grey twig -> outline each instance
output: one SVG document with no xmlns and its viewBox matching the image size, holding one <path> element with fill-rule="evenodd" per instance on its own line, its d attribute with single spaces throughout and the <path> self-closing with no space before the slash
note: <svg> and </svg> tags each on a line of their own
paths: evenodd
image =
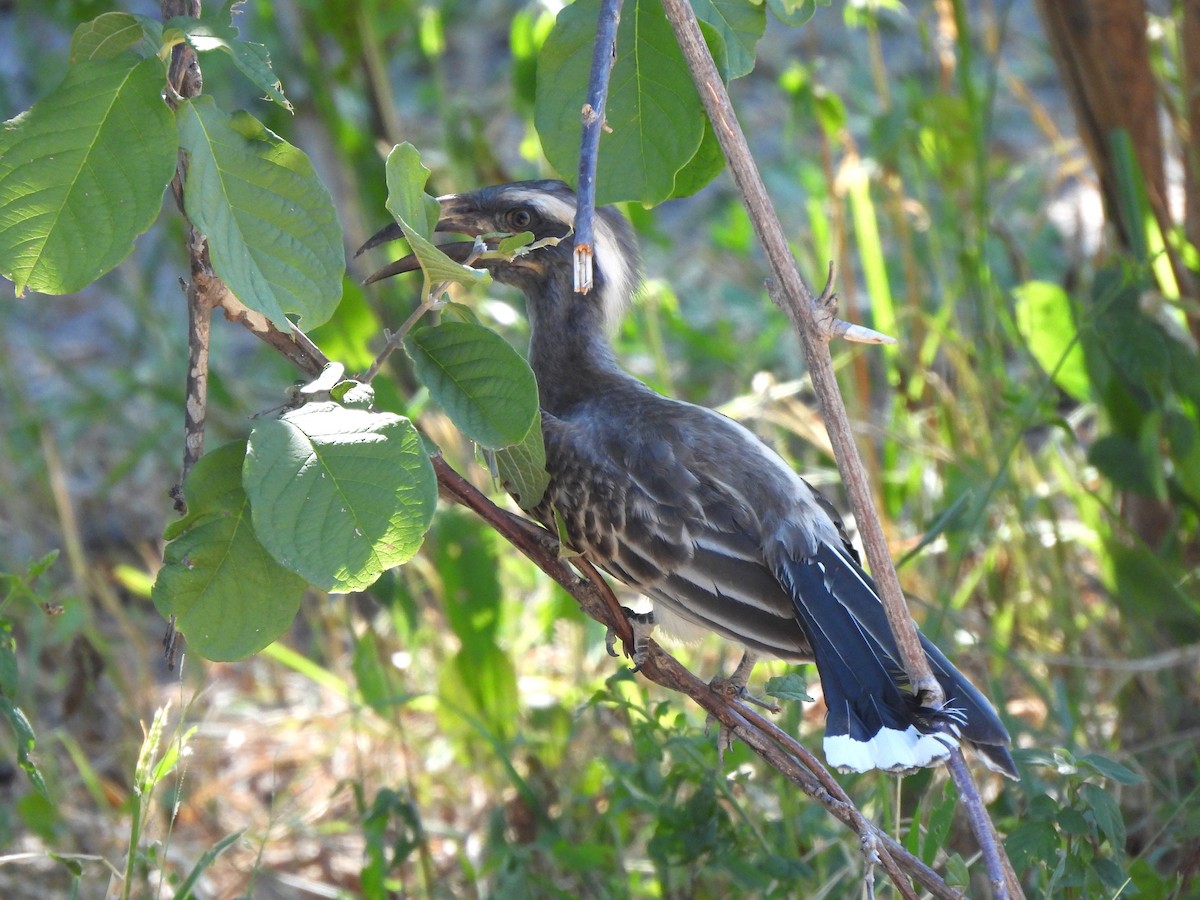
<svg viewBox="0 0 1200 900">
<path fill-rule="evenodd" d="M 593 282 L 592 266 L 594 247 L 593 225 L 595 202 L 595 180 L 600 136 L 605 124 L 605 112 L 610 75 L 616 56 L 616 36 L 622 0 L 602 0 L 598 20 L 591 67 L 587 100 L 582 109 L 582 126 L 577 197 L 577 211 L 574 224 L 575 240 L 574 263 L 574 288 L 576 292 L 586 294 L 591 290 Z"/>
</svg>

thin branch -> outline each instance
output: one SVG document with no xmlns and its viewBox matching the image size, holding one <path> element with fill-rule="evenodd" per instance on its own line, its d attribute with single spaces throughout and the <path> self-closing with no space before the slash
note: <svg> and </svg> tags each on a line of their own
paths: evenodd
<svg viewBox="0 0 1200 900">
<path fill-rule="evenodd" d="M 948 764 L 973 830 L 977 836 L 992 890 L 993 900 L 1006 900 L 1024 896 L 1021 887 L 980 795 L 975 785 L 960 748 L 951 748 Z M 990 839 L 984 840 L 982 834 L 990 835 Z"/>
<path fill-rule="evenodd" d="M 605 124 L 605 112 L 610 75 L 616 56 L 616 33 L 620 18 L 622 0 L 602 0 L 598 18 L 590 74 L 587 100 L 582 109 L 582 127 L 577 198 L 577 211 L 574 224 L 575 240 L 574 263 L 574 288 L 577 293 L 587 294 L 593 286 L 592 268 L 594 240 L 593 227 L 595 200 L 595 177 L 600 136 Z"/>
<path fill-rule="evenodd" d="M 176 509 L 182 516 L 186 511 L 182 486 L 193 466 L 203 453 L 207 406 L 207 387 L 211 328 L 212 300 L 203 289 L 195 274 L 209 267 L 206 238 L 188 222 L 188 248 L 192 280 L 183 286 L 188 308 L 188 334 L 189 360 L 186 378 L 184 451 L 179 482 L 170 491 Z M 194 98 L 202 92 L 203 83 L 196 53 L 187 43 L 180 43 L 173 48 L 165 95 L 173 109 L 182 100 Z M 200 16 L 201 0 L 161 0 L 160 9 L 163 22 L 175 16 Z M 184 191 L 188 162 L 185 151 L 180 150 L 170 189 L 184 218 Z"/>
<path fill-rule="evenodd" d="M 816 300 L 799 275 L 782 229 L 739 124 L 727 92 L 701 34 L 694 12 L 684 0 L 664 0 L 664 7 L 727 160 L 736 185 L 770 265 L 773 279 L 779 285 L 783 311 L 788 315 L 800 339 L 814 389 L 855 516 L 871 570 L 897 642 L 902 661 L 915 691 L 935 706 L 945 700 L 940 686 L 932 675 L 898 581 L 861 459 L 855 446 L 848 416 L 838 387 L 828 347 L 832 333 L 818 313 L 829 304 Z"/>
<path fill-rule="evenodd" d="M 780 288 L 779 299 L 801 341 L 814 389 L 855 516 L 872 574 L 878 588 L 904 666 L 914 690 L 927 704 L 936 705 L 944 701 L 943 690 L 933 677 L 901 589 L 863 465 L 853 440 L 848 416 L 834 373 L 827 342 L 836 334 L 830 326 L 837 318 L 828 314 L 832 299 L 830 288 L 816 301 L 800 276 L 729 97 L 702 36 L 694 11 L 685 0 L 663 0 L 664 8 L 730 168 L 734 180 L 771 267 L 773 278 Z M 1008 862 L 991 822 L 981 804 L 982 822 L 972 815 L 972 827 L 983 852 Z M 966 764 L 949 766 L 961 797 L 978 795 Z M 999 896 L 1024 897 L 1014 878 L 1011 891 Z"/>
</svg>

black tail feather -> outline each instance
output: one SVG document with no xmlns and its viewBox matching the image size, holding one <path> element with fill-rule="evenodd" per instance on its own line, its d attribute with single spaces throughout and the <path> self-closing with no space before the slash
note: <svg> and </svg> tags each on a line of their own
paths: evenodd
<svg viewBox="0 0 1200 900">
<path fill-rule="evenodd" d="M 861 771 L 865 768 L 912 769 L 945 758 L 958 736 L 976 746 L 990 768 L 1016 779 L 1017 772 L 1007 748 L 1010 736 L 990 703 L 926 637 L 921 640 L 933 672 L 947 698 L 942 709 L 923 708 L 911 692 L 884 609 L 868 576 L 846 551 L 821 543 L 809 557 L 800 560 L 787 555 L 775 563 L 777 576 L 793 597 L 798 618 L 810 639 L 829 710 L 826 726 L 826 753 L 831 765 Z"/>
</svg>

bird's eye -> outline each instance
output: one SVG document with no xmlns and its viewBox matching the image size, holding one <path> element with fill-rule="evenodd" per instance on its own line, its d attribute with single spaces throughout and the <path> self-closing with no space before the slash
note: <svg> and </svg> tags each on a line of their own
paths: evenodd
<svg viewBox="0 0 1200 900">
<path fill-rule="evenodd" d="M 532 214 L 527 208 L 519 207 L 510 211 L 507 217 L 510 225 L 516 229 L 521 230 L 527 229 L 532 224 Z"/>
</svg>

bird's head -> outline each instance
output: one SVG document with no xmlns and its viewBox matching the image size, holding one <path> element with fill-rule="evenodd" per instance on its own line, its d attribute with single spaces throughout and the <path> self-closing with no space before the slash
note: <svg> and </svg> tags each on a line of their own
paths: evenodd
<svg viewBox="0 0 1200 900">
<path fill-rule="evenodd" d="M 639 281 L 639 256 L 630 224 L 612 207 L 598 208 L 594 222 L 594 288 L 586 297 L 573 293 L 573 225 L 577 205 L 575 191 L 559 180 L 537 180 L 490 186 L 472 192 L 439 196 L 440 214 L 435 231 L 460 234 L 473 238 L 530 232 L 535 242 L 550 241 L 511 259 L 484 258 L 470 262 L 474 267 L 487 269 L 497 281 L 520 288 L 532 305 L 585 303 L 594 305 L 607 331 L 613 330 L 625 312 Z M 392 263 L 366 279 L 366 284 L 418 268 L 415 258 L 410 256 Z M 441 249 L 460 261 L 468 261 L 472 242 L 441 244 Z M 404 236 L 397 226 L 388 226 L 371 239 L 362 250 Z M 549 309 L 532 309 L 534 315 L 553 312 Z M 491 249 L 498 241 L 488 240 Z"/>
</svg>

